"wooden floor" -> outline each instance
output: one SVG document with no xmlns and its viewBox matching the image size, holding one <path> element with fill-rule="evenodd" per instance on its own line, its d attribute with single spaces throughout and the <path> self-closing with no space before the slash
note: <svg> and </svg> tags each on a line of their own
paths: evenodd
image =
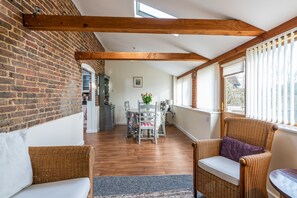
<svg viewBox="0 0 297 198">
<path fill-rule="evenodd" d="M 171 126 L 167 127 L 167 137 L 160 137 L 157 145 L 148 140 L 143 140 L 140 145 L 132 138 L 126 138 L 126 126 L 115 126 L 114 131 L 105 131 L 94 134 L 85 134 L 84 136 L 85 144 L 94 146 L 96 155 L 94 170 L 95 176 L 125 176 L 148 175 L 164 175 L 187 174 L 192 174 L 192 153 L 191 140 L 175 127 Z"/>
</svg>

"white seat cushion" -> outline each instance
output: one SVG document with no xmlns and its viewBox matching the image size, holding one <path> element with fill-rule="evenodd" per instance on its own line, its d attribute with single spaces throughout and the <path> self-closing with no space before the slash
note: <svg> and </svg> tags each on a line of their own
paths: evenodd
<svg viewBox="0 0 297 198">
<path fill-rule="evenodd" d="M 234 185 L 239 186 L 240 172 L 240 165 L 239 163 L 224 157 L 220 156 L 213 156 L 215 157 L 206 158 L 198 161 L 198 166 L 204 170 L 228 182 Z"/>
<path fill-rule="evenodd" d="M 24 189 L 12 197 L 15 198 L 41 198 L 39 197 L 46 198 L 86 198 L 89 192 L 90 188 L 90 182 L 89 178 L 75 178 L 77 179 L 61 180 L 63 181 L 52 182 L 41 184 L 35 184 L 28 187 Z"/>
</svg>

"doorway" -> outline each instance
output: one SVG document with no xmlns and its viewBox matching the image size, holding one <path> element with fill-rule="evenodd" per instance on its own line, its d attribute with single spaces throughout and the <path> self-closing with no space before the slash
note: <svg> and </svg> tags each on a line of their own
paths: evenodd
<svg viewBox="0 0 297 198">
<path fill-rule="evenodd" d="M 89 65 L 84 63 L 81 65 L 82 69 L 82 110 L 84 117 L 84 130 L 88 133 L 94 133 L 98 132 L 98 116 L 100 116 L 96 114 L 95 97 L 96 85 L 95 72 L 93 68 Z"/>
<path fill-rule="evenodd" d="M 91 73 L 84 69 L 82 69 L 82 103 L 83 121 L 83 130 L 86 131 L 87 129 L 87 120 L 88 118 L 87 113 L 88 115 L 87 106 L 87 101 L 91 100 Z"/>
</svg>

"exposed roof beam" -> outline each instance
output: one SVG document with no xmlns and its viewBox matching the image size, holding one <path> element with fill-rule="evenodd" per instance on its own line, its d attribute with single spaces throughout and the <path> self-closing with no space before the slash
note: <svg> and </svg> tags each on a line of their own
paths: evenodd
<svg viewBox="0 0 297 198">
<path fill-rule="evenodd" d="M 179 34 L 191 34 L 214 35 L 223 35 L 246 36 L 256 36 L 264 32 L 263 30 L 239 20 L 221 20 L 199 19 L 167 19 L 145 18 L 123 17 L 111 17 L 89 16 L 73 16 L 47 15 L 25 14 L 23 16 L 23 22 L 24 26 L 32 30 L 53 31 L 69 31 L 92 32 L 110 32 L 133 33 Z"/>
<path fill-rule="evenodd" d="M 210 60 L 194 53 L 167 53 L 145 52 L 76 52 L 75 55 L 75 59 L 78 60 L 133 60 L 154 61 L 205 61 L 203 62 Z"/>
<path fill-rule="evenodd" d="M 220 62 L 232 57 L 233 57 L 241 53 L 243 54 L 246 50 L 248 48 L 253 46 L 266 40 L 274 37 L 282 33 L 297 27 L 297 17 L 294 18 L 274 28 L 243 44 L 209 61 L 201 65 L 196 67 L 189 71 L 177 77 L 178 79 L 204 68 L 213 64 L 217 62 Z"/>
</svg>

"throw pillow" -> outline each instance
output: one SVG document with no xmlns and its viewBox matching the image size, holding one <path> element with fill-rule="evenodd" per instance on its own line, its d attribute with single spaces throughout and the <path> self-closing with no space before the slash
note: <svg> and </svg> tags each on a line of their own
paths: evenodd
<svg viewBox="0 0 297 198">
<path fill-rule="evenodd" d="M 26 143 L 26 131 L 19 132 L 0 133 L 0 193 L 0 197 L 10 197 L 24 188 L 32 184 L 33 178 L 32 168 L 27 144 Z"/>
<path fill-rule="evenodd" d="M 264 147 L 251 145 L 241 141 L 225 136 L 222 141 L 220 152 L 220 155 L 224 157 L 228 158 L 234 161 L 239 162 L 239 159 L 243 156 L 251 155 L 256 154 L 263 153 L 264 151 Z"/>
</svg>

